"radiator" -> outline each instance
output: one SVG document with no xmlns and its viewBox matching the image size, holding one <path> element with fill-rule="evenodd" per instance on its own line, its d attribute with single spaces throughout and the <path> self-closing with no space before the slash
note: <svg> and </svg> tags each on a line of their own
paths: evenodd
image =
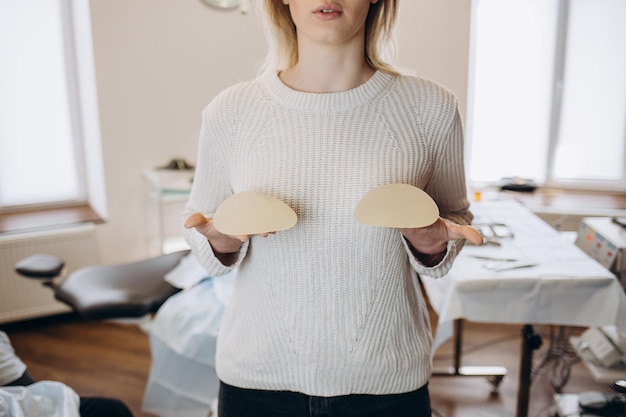
<svg viewBox="0 0 626 417">
<path fill-rule="evenodd" d="M 71 311 L 66 305 L 55 300 L 51 289 L 42 285 L 39 281 L 22 277 L 13 270 L 17 261 L 35 253 L 45 253 L 57 256 L 65 261 L 68 273 L 85 266 L 98 264 L 98 253 L 95 232 L 95 224 L 85 224 L 74 227 L 44 232 L 0 236 L 0 323 L 6 323 L 63 313 Z"/>
</svg>

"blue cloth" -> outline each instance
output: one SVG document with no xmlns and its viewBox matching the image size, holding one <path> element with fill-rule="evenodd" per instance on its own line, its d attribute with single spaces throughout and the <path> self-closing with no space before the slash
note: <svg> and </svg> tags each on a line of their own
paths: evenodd
<svg viewBox="0 0 626 417">
<path fill-rule="evenodd" d="M 219 384 L 215 369 L 215 352 L 218 331 L 224 309 L 229 300 L 236 277 L 236 271 L 222 277 L 197 280 L 188 265 L 177 273 L 183 278 L 175 277 L 172 281 L 189 283 L 194 282 L 192 286 L 169 298 L 158 311 L 150 328 L 150 339 L 152 362 L 142 406 L 143 411 L 162 417 L 207 417 L 218 394 Z"/>
</svg>

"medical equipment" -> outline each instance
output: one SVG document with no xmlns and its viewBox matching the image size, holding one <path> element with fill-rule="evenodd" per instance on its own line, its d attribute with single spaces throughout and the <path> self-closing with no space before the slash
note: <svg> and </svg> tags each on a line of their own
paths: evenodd
<svg viewBox="0 0 626 417">
<path fill-rule="evenodd" d="M 18 262 L 15 268 L 16 272 L 25 277 L 41 280 L 44 284 L 52 289 L 56 299 L 66 304 L 86 319 L 95 320 L 122 318 L 138 318 L 156 312 L 165 301 L 181 290 L 164 281 L 164 275 L 175 267 L 189 251 L 183 250 L 174 253 L 161 255 L 145 260 L 123 264 L 91 266 L 79 269 L 64 277 L 65 263 L 56 256 L 45 254 L 32 255 Z"/>
<path fill-rule="evenodd" d="M 214 412 L 219 382 L 216 375 L 214 358 L 217 333 L 222 313 L 234 285 L 235 271 L 215 281 L 209 277 L 188 249 L 158 256 L 143 261 L 109 266 L 95 266 L 83 268 L 69 274 L 63 280 L 63 261 L 51 255 L 33 255 L 17 263 L 15 271 L 26 277 L 40 279 L 54 290 L 55 298 L 68 305 L 85 319 L 94 320 L 121 318 L 140 318 L 148 314 L 152 316 L 149 333 L 152 361 L 142 406 L 143 411 L 162 417 L 205 417 Z"/>
</svg>

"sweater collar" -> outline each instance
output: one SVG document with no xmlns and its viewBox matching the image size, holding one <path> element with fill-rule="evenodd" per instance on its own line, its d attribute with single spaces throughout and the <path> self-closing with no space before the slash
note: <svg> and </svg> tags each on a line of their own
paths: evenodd
<svg viewBox="0 0 626 417">
<path fill-rule="evenodd" d="M 286 107 L 295 109 L 313 111 L 340 111 L 360 106 L 369 102 L 375 97 L 379 96 L 382 92 L 388 89 L 395 76 L 377 70 L 372 77 L 367 81 L 359 86 L 352 89 L 340 92 L 326 93 L 315 93 L 301 92 L 293 89 L 285 85 L 280 79 L 277 72 L 273 72 L 262 77 L 261 81 L 261 85 L 266 94 Z"/>
</svg>

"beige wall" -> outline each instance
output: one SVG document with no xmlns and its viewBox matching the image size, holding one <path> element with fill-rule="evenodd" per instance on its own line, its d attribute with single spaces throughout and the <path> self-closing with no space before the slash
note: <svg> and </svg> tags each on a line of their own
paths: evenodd
<svg viewBox="0 0 626 417">
<path fill-rule="evenodd" d="M 147 208 L 141 170 L 162 165 L 172 157 L 183 157 L 194 163 L 202 108 L 221 90 L 232 83 L 253 77 L 266 50 L 261 28 L 253 8 L 250 14 L 243 15 L 236 11 L 223 12 L 204 6 L 200 0 L 91 0 L 92 25 L 94 34 L 94 50 L 98 88 L 109 218 L 107 223 L 98 227 L 98 239 L 102 263 L 112 263 L 144 258 L 148 253 L 145 237 L 153 225 L 144 222 Z M 460 99 L 463 115 L 465 110 L 470 0 L 403 0 L 400 8 L 399 41 L 399 65 L 441 83 L 454 91 Z"/>
<path fill-rule="evenodd" d="M 471 0 L 401 0 L 400 15 L 400 21 L 397 34 L 399 46 L 398 62 L 400 66 L 414 70 L 417 74 L 437 81 L 450 89 L 457 95 L 461 109 L 461 115 L 466 113 L 466 100 L 469 48 L 470 14 Z"/>
</svg>

